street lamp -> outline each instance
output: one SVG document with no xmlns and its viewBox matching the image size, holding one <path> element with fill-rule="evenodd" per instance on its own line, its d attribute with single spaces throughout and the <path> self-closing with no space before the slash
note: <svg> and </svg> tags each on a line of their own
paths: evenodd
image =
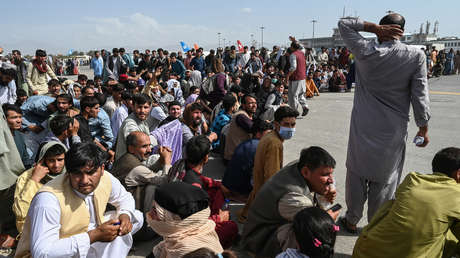
<svg viewBox="0 0 460 258">
<path fill-rule="evenodd" d="M 226 40 L 227 39 L 223 38 L 223 45 L 224 49 L 226 45 Z"/>
<path fill-rule="evenodd" d="M 251 39 L 251 43 L 250 41 L 251 46 L 254 46 L 254 34 L 251 33 L 250 35 Z"/>
<path fill-rule="evenodd" d="M 260 27 L 261 31 L 261 46 L 263 49 L 263 31 L 265 28 L 263 25 Z"/>
<path fill-rule="evenodd" d="M 311 21 L 313 26 L 312 37 L 312 49 L 314 48 L 314 44 L 315 30 L 315 23 L 317 23 L 317 20 L 314 19 Z"/>
<path fill-rule="evenodd" d="M 221 33 L 220 32 L 216 33 L 218 34 L 218 45 L 220 48 L 220 37 Z"/>
</svg>

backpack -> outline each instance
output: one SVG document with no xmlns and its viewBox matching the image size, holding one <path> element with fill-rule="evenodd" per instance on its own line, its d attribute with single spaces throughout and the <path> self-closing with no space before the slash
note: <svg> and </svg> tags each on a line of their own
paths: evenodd
<svg viewBox="0 0 460 258">
<path fill-rule="evenodd" d="M 201 90 L 203 90 L 205 94 L 206 95 L 210 94 L 214 89 L 216 81 L 216 76 L 214 75 L 211 77 L 207 77 L 203 82 L 201 86 Z"/>
</svg>

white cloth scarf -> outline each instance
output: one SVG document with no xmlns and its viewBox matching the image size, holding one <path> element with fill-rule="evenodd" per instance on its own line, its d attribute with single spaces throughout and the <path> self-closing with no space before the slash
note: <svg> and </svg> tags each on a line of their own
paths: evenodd
<svg viewBox="0 0 460 258">
<path fill-rule="evenodd" d="M 209 219 L 210 213 L 209 207 L 182 220 L 179 216 L 163 208 L 155 202 L 153 208 L 157 215 L 158 219 L 152 219 L 149 213 L 146 217 L 148 223 L 153 230 L 165 239 L 153 248 L 153 253 L 155 257 L 166 258 L 174 258 L 181 257 L 188 253 L 204 247 L 209 249 L 216 253 L 222 253 L 223 249 L 219 241 L 218 235 L 215 231 L 215 223 Z"/>
</svg>

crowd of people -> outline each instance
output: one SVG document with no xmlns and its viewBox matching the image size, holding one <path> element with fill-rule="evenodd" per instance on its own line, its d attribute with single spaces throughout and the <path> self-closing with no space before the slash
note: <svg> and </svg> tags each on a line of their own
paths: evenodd
<svg viewBox="0 0 460 258">
<path fill-rule="evenodd" d="M 434 45 L 431 49 L 426 49 L 425 53 L 427 57 L 427 62 L 429 71 L 428 75 L 431 77 L 438 77 L 442 75 L 447 75 L 460 74 L 460 49 L 455 52 L 453 48 L 438 51 Z"/>
<path fill-rule="evenodd" d="M 378 25 L 357 19 L 342 19 L 338 25 L 346 47 L 321 50 L 316 56 L 292 37 L 290 47 L 284 51 L 275 45 L 271 54 L 265 49 L 227 47 L 213 50 L 204 58 L 202 48 L 189 50 L 184 54 L 159 49 L 129 54 L 122 48 L 96 51 L 90 65 L 94 73 L 93 79 L 81 73 L 75 81 L 59 78 L 47 62 L 47 52 L 38 48 L 32 61 L 26 63 L 18 50 L 12 51 L 12 60 L 2 62 L 0 73 L 0 101 L 2 105 L 0 130 L 1 201 L 4 207 L 1 212 L 2 247 L 16 248 L 15 257 L 126 257 L 135 239 L 152 241 L 160 235 L 162 241 L 153 247 L 150 257 L 238 257 L 230 248 L 237 246 L 260 257 L 332 257 L 339 223 L 349 232 L 357 233 L 356 225 L 362 216 L 364 202 L 369 198 L 368 219 L 370 223 L 363 231 L 354 252 L 360 257 L 375 257 L 376 249 L 384 257 L 394 257 L 393 245 L 402 242 L 397 252 L 406 252 L 408 256 L 429 251 L 434 258 L 443 253 L 444 242 L 453 239 L 447 232 L 459 233 L 456 222 L 460 216 L 455 206 L 460 178 L 460 149 L 450 148 L 440 151 L 433 160 L 433 175 L 410 174 L 397 190 L 404 160 L 409 108 L 412 103 L 422 148 L 428 144 L 429 99 L 427 93 L 427 65 L 423 52 L 400 43 L 404 25 L 404 17 L 389 13 Z M 355 102 L 352 114 L 348 152 L 346 193 L 347 213 L 337 222 L 340 209 L 331 208 L 337 195 L 333 175 L 336 161 L 325 149 L 315 146 L 303 148 L 297 161 L 284 166 L 283 145 L 295 135 L 297 119 L 307 116 L 309 111 L 307 99 L 324 92 L 345 92 L 351 90 L 356 78 Z M 202 174 L 211 156 L 221 156 L 226 168 L 221 182 Z M 375 32 L 381 44 L 379 48 L 364 39 L 357 31 Z M 449 204 L 435 206 L 438 190 L 452 197 Z M 230 215 L 229 202 L 239 202 L 245 205 L 234 219 Z M 416 239 L 415 221 L 431 224 L 424 227 L 423 239 Z M 399 226 L 402 222 L 407 235 L 402 235 Z M 408 219 L 419 215 L 422 210 L 425 218 Z M 414 244 L 402 240 L 413 237 Z M 384 78 L 392 78 L 390 87 Z M 239 231 L 237 221 L 244 226 Z M 388 54 L 389 48 L 397 54 Z M 402 217 L 404 222 L 394 221 Z"/>
</svg>

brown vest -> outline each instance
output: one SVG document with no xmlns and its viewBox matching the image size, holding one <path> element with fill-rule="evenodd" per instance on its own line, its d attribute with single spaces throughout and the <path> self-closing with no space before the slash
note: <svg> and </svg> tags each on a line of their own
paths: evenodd
<svg viewBox="0 0 460 258">
<path fill-rule="evenodd" d="M 37 194 L 41 192 L 49 192 L 55 195 L 58 200 L 60 207 L 60 226 L 59 239 L 65 238 L 88 231 L 88 226 L 90 222 L 90 214 L 84 200 L 76 194 L 70 184 L 70 181 L 68 173 L 60 175 L 48 183 L 39 190 Z M 101 178 L 99 184 L 94 191 L 94 195 L 93 200 L 95 209 L 97 225 L 101 225 L 104 221 L 104 214 L 112 189 L 111 180 L 108 172 L 105 171 Z M 23 229 L 23 233 L 19 242 L 15 256 L 16 257 L 31 257 L 30 250 L 30 218 L 26 217 L 26 222 Z"/>
<path fill-rule="evenodd" d="M 111 171 L 112 175 L 116 177 L 122 184 L 126 189 L 127 187 L 125 181 L 126 176 L 127 176 L 132 169 L 140 165 L 142 165 L 142 163 L 136 156 L 132 154 L 127 152 L 117 160 L 114 163 L 113 167 Z"/>
<path fill-rule="evenodd" d="M 249 116 L 246 111 L 242 110 L 240 110 L 234 114 L 230 122 L 230 123 L 227 135 L 225 141 L 224 159 L 229 160 L 231 160 L 233 154 L 235 149 L 240 143 L 247 140 L 251 138 L 251 134 L 244 131 L 241 127 L 236 124 L 236 117 L 241 114 L 245 115 L 245 116 L 249 117 Z"/>
</svg>

